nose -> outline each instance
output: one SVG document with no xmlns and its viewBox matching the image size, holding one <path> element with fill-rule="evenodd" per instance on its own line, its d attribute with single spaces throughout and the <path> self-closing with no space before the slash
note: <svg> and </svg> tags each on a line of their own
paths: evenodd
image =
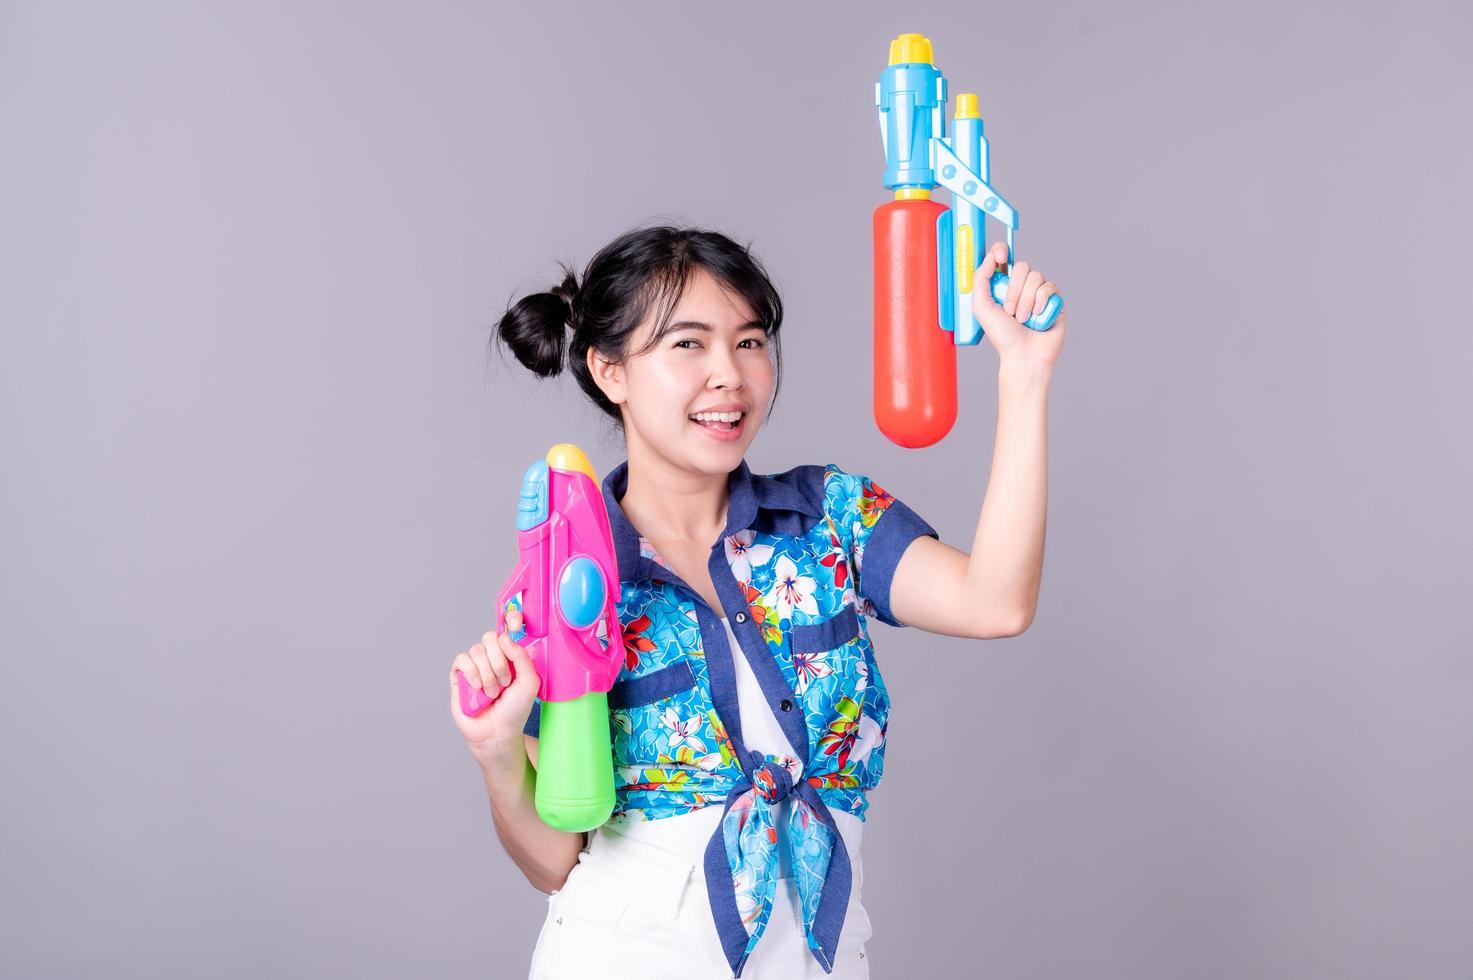
<svg viewBox="0 0 1473 980">
<path fill-rule="evenodd" d="M 723 388 L 740 390 L 743 386 L 741 371 L 734 355 L 730 350 L 719 349 L 711 369 L 711 387 L 716 388 Z"/>
</svg>

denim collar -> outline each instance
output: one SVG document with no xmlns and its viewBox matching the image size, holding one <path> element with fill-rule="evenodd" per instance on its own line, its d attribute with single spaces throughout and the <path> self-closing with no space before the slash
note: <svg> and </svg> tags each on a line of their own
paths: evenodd
<svg viewBox="0 0 1473 980">
<path fill-rule="evenodd" d="M 771 477 L 752 474 L 745 458 L 728 476 L 729 503 L 726 527 L 717 546 L 728 537 L 753 526 L 760 511 L 793 511 L 814 519 L 821 518 L 824 512 L 794 487 Z M 619 501 L 628 485 L 628 460 L 609 471 L 602 483 L 603 496 L 609 520 L 621 580 L 635 580 L 644 577 L 639 543 L 640 533 L 629 521 Z"/>
</svg>

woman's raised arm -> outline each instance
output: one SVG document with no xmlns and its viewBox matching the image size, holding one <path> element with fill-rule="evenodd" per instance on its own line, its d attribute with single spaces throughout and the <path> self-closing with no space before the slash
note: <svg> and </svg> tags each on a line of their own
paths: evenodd
<svg viewBox="0 0 1473 980">
<path fill-rule="evenodd" d="M 985 638 L 1017 635 L 1027 629 L 1035 616 L 1041 584 L 1047 505 L 1047 404 L 1053 369 L 1066 333 L 1066 311 L 1061 311 L 1052 329 L 1038 333 L 1022 325 L 1057 289 L 1037 271 L 1020 262 L 1015 264 L 1006 301 L 999 306 L 982 289 L 974 293 L 974 313 L 1000 357 L 998 421 L 992 466 L 970 555 L 928 537 L 917 538 L 909 545 L 896 566 L 890 593 L 891 610 L 901 622 L 937 633 Z M 976 274 L 980 283 L 988 281 L 1006 247 L 990 251 Z"/>
</svg>

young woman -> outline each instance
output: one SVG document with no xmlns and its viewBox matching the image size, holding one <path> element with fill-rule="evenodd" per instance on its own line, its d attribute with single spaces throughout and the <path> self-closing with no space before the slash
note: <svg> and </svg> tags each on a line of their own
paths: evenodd
<svg viewBox="0 0 1473 980">
<path fill-rule="evenodd" d="M 614 816 L 590 835 L 548 828 L 535 813 L 539 679 L 524 648 L 492 630 L 453 660 L 451 712 L 484 774 L 494 822 L 506 849 L 533 885 L 548 894 L 548 912 L 532 961 L 533 978 L 868 977 L 860 845 L 867 791 L 880 782 L 890 704 L 867 629 L 867 617 L 947 635 L 982 639 L 1018 635 L 1032 622 L 1040 584 L 1046 508 L 1046 404 L 1052 370 L 1067 330 L 1063 313 L 1049 332 L 1035 333 L 1021 324 L 1057 290 L 1026 263 L 1016 262 L 1003 306 L 978 289 L 974 312 L 1000 357 L 998 427 L 990 480 L 970 554 L 942 543 L 930 525 L 871 479 L 828 463 L 808 463 L 775 475 L 753 475 L 743 457 L 770 413 L 778 385 L 781 300 L 759 263 L 744 247 L 713 231 L 654 226 L 625 233 L 594 256 L 579 284 L 572 272 L 554 289 L 522 298 L 502 317 L 498 334 L 527 368 L 545 378 L 569 366 L 583 391 L 622 428 L 629 457 L 602 481 L 622 584 L 619 610 L 626 659 L 609 697 L 617 792 Z M 495 699 L 484 714 L 468 719 L 454 696 L 456 669 Z M 984 284 L 1005 255 L 1000 244 L 975 272 Z M 804 426 L 821 448 L 823 418 Z M 841 401 L 841 421 L 864 411 Z"/>
</svg>

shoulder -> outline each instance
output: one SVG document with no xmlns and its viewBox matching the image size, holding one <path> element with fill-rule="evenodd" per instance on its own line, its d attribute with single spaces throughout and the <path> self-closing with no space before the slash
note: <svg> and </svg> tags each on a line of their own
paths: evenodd
<svg viewBox="0 0 1473 980">
<path fill-rule="evenodd" d="M 797 491 L 813 504 L 823 504 L 835 493 L 863 488 L 872 485 L 870 477 L 844 469 L 838 464 L 830 462 L 803 464 L 782 472 L 762 475 L 759 479 L 784 486 Z"/>
<path fill-rule="evenodd" d="M 915 537 L 924 535 L 939 539 L 939 533 L 914 510 L 883 487 L 871 475 L 846 470 L 836 464 L 827 464 L 824 469 L 824 511 L 836 524 L 842 538 L 849 538 L 857 548 L 880 543 L 887 549 L 901 550 Z"/>
<path fill-rule="evenodd" d="M 828 464 L 803 464 L 779 473 L 761 475 L 756 478 L 761 484 L 759 495 L 762 503 L 770 505 L 775 503 L 807 510 L 820 514 L 824 512 Z"/>
<path fill-rule="evenodd" d="M 835 463 L 823 465 L 823 504 L 826 514 L 846 528 L 855 521 L 866 518 L 871 524 L 890 496 L 867 474 L 847 470 Z"/>
<path fill-rule="evenodd" d="M 762 503 L 802 510 L 816 518 L 831 520 L 842 539 L 847 540 L 856 524 L 866 528 L 873 525 L 890 503 L 891 496 L 868 475 L 848 470 L 835 462 L 798 465 L 786 471 L 758 477 L 763 482 L 759 494 Z"/>
</svg>

